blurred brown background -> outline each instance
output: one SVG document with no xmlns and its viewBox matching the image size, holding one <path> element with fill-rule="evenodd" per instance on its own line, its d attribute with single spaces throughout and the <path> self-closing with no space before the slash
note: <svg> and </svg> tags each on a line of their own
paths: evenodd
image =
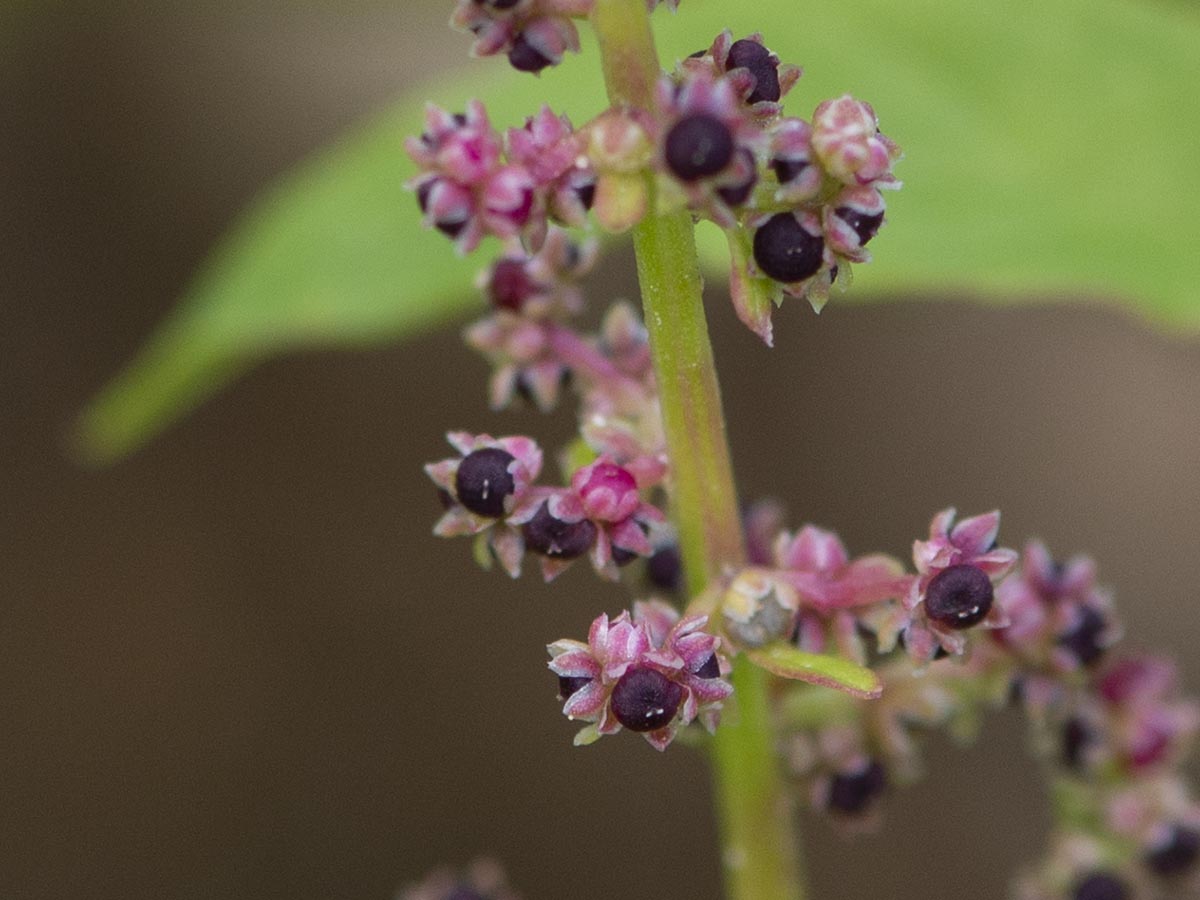
<svg viewBox="0 0 1200 900">
<path fill-rule="evenodd" d="M 270 362 L 127 462 L 99 472 L 75 468 L 62 453 L 69 420 L 164 316 L 213 241 L 265 181 L 398 92 L 425 67 L 459 63 L 467 40 L 444 30 L 446 3 L 406 0 L 389 4 L 220 4 L 200 11 L 165 3 L 10 4 L 0 10 L 0 702 L 0 898 L 383 898 L 436 863 L 490 853 L 502 858 L 527 897 L 718 897 L 706 769 L 687 749 L 659 755 L 629 736 L 574 751 L 543 662 L 546 641 L 582 634 L 595 613 L 624 606 L 622 593 L 574 571 L 552 588 L 474 570 L 466 543 L 437 542 L 428 533 L 437 510 L 419 464 L 443 455 L 447 427 L 509 432 L 543 425 L 517 415 L 491 416 L 483 400 L 484 367 L 450 333 L 375 352 L 313 354 Z M 953 503 L 966 513 L 1002 506 L 1008 544 L 1038 533 L 1061 553 L 1090 549 L 1118 594 L 1135 643 L 1174 651 L 1198 690 L 1196 585 L 1200 583 L 1200 341 L 1167 338 L 1102 308 L 997 309 L 946 301 L 867 306 L 836 301 L 819 320 L 795 302 L 778 318 L 776 351 L 762 350 L 717 295 L 711 305 L 744 495 L 778 494 L 800 519 L 839 527 L 852 549 L 904 552 L 937 508 Z M 815 897 L 999 898 L 1014 867 L 1037 854 L 1048 817 L 1017 718 L 1002 714 L 971 751 L 935 743 L 928 782 L 892 798 L 884 832 L 847 843 L 819 819 L 806 823 Z M 598 281 L 598 292 L 631 292 L 628 260 L 616 260 Z"/>
</svg>

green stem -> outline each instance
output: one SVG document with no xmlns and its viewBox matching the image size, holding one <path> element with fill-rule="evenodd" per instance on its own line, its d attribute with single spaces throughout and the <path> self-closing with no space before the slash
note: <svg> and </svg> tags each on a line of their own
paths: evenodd
<svg viewBox="0 0 1200 900">
<path fill-rule="evenodd" d="M 717 379 L 702 301 L 702 286 L 690 214 L 648 215 L 633 231 L 645 318 L 651 345 L 672 472 L 672 503 L 689 590 L 695 597 L 728 570 L 745 564 L 744 543 Z M 794 808 L 780 772 L 767 674 L 741 657 L 733 673 L 736 707 L 729 709 L 714 739 L 713 763 L 728 900 L 803 900 Z M 661 72 L 644 0 L 596 0 L 591 20 L 599 41 L 608 95 L 613 105 L 651 108 L 654 85 Z"/>
</svg>

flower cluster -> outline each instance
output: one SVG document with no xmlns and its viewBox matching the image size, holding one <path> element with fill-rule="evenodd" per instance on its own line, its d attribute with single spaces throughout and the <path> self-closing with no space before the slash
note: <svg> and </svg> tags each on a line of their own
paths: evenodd
<svg viewBox="0 0 1200 900">
<path fill-rule="evenodd" d="M 650 108 L 613 107 L 579 129 L 547 108 L 501 137 L 477 101 L 457 116 L 430 106 L 425 133 L 406 145 L 420 172 L 410 181 L 428 224 L 452 238 L 460 252 L 469 252 L 488 234 L 534 253 L 543 245 L 550 222 L 580 228 L 591 210 L 604 229 L 622 232 L 646 217 L 685 209 L 725 230 L 731 251 L 730 290 L 738 316 L 769 344 L 772 340 L 771 310 L 786 294 L 806 297 L 819 312 L 837 278 L 847 284 L 850 264 L 870 261 L 866 247 L 884 222 L 883 189 L 900 187 L 891 170 L 901 153 L 880 131 L 873 107 L 848 95 L 819 103 L 810 120 L 784 115 L 782 101 L 801 76 L 801 68 L 781 62 L 756 33 L 737 40 L 727 31 L 660 79 Z M 578 46 L 572 18 L 587 14 L 592 0 L 460 0 L 453 22 L 477 35 L 475 51 L 482 55 L 505 51 L 518 68 L 536 70 L 559 60 L 564 49 Z M 488 335 L 489 346 L 508 337 Z"/>
<path fill-rule="evenodd" d="M 594 195 L 594 182 L 586 158 L 580 155 L 580 138 L 567 119 L 544 109 L 519 129 L 512 129 L 504 138 L 493 127 L 482 104 L 472 100 L 463 114 L 452 114 L 431 104 L 427 108 L 425 133 L 406 141 L 406 149 L 420 171 L 408 184 L 414 190 L 426 223 L 451 238 L 460 252 L 471 252 L 486 235 L 509 240 L 519 238 L 532 249 L 542 246 L 550 220 L 566 224 L 581 224 Z"/>
<path fill-rule="evenodd" d="M 642 734 L 655 749 L 664 750 L 682 727 L 697 719 L 711 732 L 718 724 L 722 702 L 732 694 L 732 687 L 724 678 L 731 666 L 721 650 L 721 639 L 705 631 L 706 616 L 681 617 L 671 606 L 653 601 L 635 604 L 632 614 L 624 612 L 611 621 L 603 614 L 591 625 L 587 643 L 564 639 L 549 645 L 550 668 L 558 677 L 564 715 L 589 723 L 576 735 L 575 744 L 585 744 L 624 728 Z"/>
<path fill-rule="evenodd" d="M 520 71 L 536 73 L 549 66 L 559 64 L 567 50 L 579 52 L 579 36 L 572 19 L 588 16 L 594 0 L 459 0 L 451 18 L 451 26 L 476 36 L 471 52 L 478 57 L 504 53 L 513 67 Z"/>
<path fill-rule="evenodd" d="M 522 400 L 548 412 L 569 396 L 577 401 L 578 436 L 557 455 L 564 477 L 560 486 L 542 484 L 544 450 L 530 437 L 450 432 L 455 455 L 425 467 L 444 507 L 435 534 L 474 537 L 476 560 L 519 576 L 526 556 L 534 555 L 547 582 L 583 556 L 605 579 L 630 581 L 639 570 L 656 594 L 614 617 L 595 617 L 585 642 L 564 638 L 547 646 L 565 716 L 583 723 L 577 745 L 628 729 L 662 751 L 692 722 L 716 730 L 736 655 L 773 676 L 770 699 L 785 729 L 779 749 L 814 804 L 850 831 L 874 822 L 887 789 L 921 774 L 920 731 L 937 726 L 969 738 L 985 708 L 1016 700 L 1027 710 L 1040 750 L 1055 772 L 1060 819 L 1052 855 L 1022 883 L 1028 900 L 1133 900 L 1166 883 L 1200 886 L 1200 811 L 1176 770 L 1200 722 L 1196 706 L 1178 698 L 1172 667 L 1150 657 L 1111 658 L 1122 631 L 1110 598 L 1085 557 L 1058 564 L 1041 543 L 1029 543 L 1022 556 L 998 544 L 999 512 L 957 520 L 954 508 L 939 512 L 912 550 L 912 566 L 881 552 L 853 557 L 836 533 L 811 525 L 788 531 L 778 505 L 758 505 L 744 514 L 745 566 L 731 552 L 707 589 L 674 608 L 659 597 L 681 592 L 681 552 L 696 545 L 676 535 L 661 513 L 688 472 L 671 470 L 648 331 L 631 305 L 615 302 L 591 334 L 578 327 L 586 308 L 579 282 L 596 265 L 597 241 L 567 229 L 627 230 L 651 215 L 710 220 L 725 232 L 731 254 L 730 290 L 738 316 L 769 345 L 772 309 L 787 295 L 806 298 L 819 313 L 835 281 L 844 286 L 885 220 L 883 190 L 899 187 L 891 168 L 901 156 L 870 105 L 847 95 L 819 103 L 809 119 L 786 116 L 783 105 L 802 73 L 769 50 L 758 33 L 737 40 L 727 31 L 658 79 L 644 106 L 614 105 L 579 128 L 547 107 L 502 136 L 477 101 L 457 115 L 429 106 L 425 132 L 405 145 L 419 172 L 410 182 L 426 222 L 468 253 L 487 236 L 499 239 L 502 251 L 478 276 L 488 312 L 464 333 L 490 366 L 489 402 L 498 411 Z M 476 55 L 505 54 L 519 70 L 538 72 L 579 47 L 574 20 L 590 14 L 595 0 L 459 0 L 452 23 L 475 34 Z M 468 884 L 448 876 L 416 898 L 503 896 L 478 879 Z"/>
<path fill-rule="evenodd" d="M 653 485 L 639 482 L 633 470 L 602 456 L 575 471 L 568 486 L 555 489 L 534 484 L 541 470 L 542 450 L 531 439 L 521 436 L 500 438 L 454 431 L 446 437 L 461 456 L 429 464 L 425 470 L 438 489 L 446 510 L 434 529 L 439 536 L 478 535 L 481 559 L 493 557 L 514 577 L 519 576 L 524 555 L 530 551 L 540 557 L 544 578 L 551 581 L 575 560 L 587 554 L 598 574 L 616 580 L 618 567 L 640 557 L 650 557 L 656 548 L 650 537 L 665 519 L 656 507 L 640 498 L 642 490 Z M 641 472 L 660 471 L 648 464 L 639 468 Z"/>
</svg>

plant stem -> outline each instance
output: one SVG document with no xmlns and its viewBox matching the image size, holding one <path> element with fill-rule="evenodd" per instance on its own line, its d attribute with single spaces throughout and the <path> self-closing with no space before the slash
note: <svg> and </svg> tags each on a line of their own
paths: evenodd
<svg viewBox="0 0 1200 900">
<path fill-rule="evenodd" d="M 696 597 L 725 571 L 745 564 L 744 544 L 717 377 L 706 323 L 692 220 L 687 211 L 656 216 L 652 211 L 633 231 L 638 271 L 671 464 L 672 504 L 689 591 Z M 803 900 L 793 804 L 779 769 L 767 674 L 742 658 L 734 666 L 736 708 L 729 710 L 714 739 L 713 766 L 728 900 Z M 661 72 L 644 0 L 596 0 L 591 19 L 599 41 L 608 95 L 613 104 L 651 109 L 654 85 Z"/>
</svg>

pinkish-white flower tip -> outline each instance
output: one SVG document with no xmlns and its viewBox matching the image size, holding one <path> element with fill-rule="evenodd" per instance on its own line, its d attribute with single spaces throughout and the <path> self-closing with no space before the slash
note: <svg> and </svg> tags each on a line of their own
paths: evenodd
<svg viewBox="0 0 1200 900">
<path fill-rule="evenodd" d="M 448 868 L 440 868 L 431 873 L 421 882 L 409 885 L 398 893 L 397 900 L 519 900 L 519 896 L 510 889 L 504 871 L 495 861 L 488 859 L 476 859 L 461 873 Z"/>
</svg>

